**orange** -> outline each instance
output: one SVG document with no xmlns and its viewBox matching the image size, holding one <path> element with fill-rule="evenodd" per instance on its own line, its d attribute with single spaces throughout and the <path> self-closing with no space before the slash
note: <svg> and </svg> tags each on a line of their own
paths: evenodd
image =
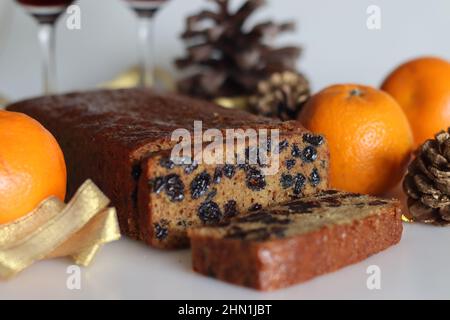
<svg viewBox="0 0 450 320">
<path fill-rule="evenodd" d="M 381 194 L 397 184 L 401 179 L 412 150 L 413 140 L 411 129 L 404 113 L 396 101 L 386 93 L 370 87 L 352 84 L 340 84 L 331 86 L 314 95 L 306 105 L 299 116 L 299 120 L 311 131 L 324 134 L 328 141 L 330 149 L 330 184 L 332 188 L 367 194 Z"/>
<path fill-rule="evenodd" d="M 55 196 L 64 201 L 66 189 L 66 167 L 62 151 L 55 139 L 40 123 L 24 114 L 0 110 L 0 224 L 13 221 L 23 216 L 34 209 L 41 202 L 50 196 Z"/>
<path fill-rule="evenodd" d="M 417 147 L 429 138 L 433 138 L 436 133 L 450 125 L 450 63 L 442 59 L 430 57 L 425 57 L 410 61 L 400 66 L 389 75 L 382 85 L 382 89 L 394 97 L 406 113 L 414 134 L 415 147 Z"/>
</svg>

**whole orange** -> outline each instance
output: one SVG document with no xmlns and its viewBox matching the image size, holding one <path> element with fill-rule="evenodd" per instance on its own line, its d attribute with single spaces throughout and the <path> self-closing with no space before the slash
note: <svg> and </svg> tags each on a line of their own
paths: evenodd
<svg viewBox="0 0 450 320">
<path fill-rule="evenodd" d="M 433 137 L 439 131 L 446 128 L 450 125 L 450 63 L 442 59 L 430 57 L 425 57 L 410 61 L 400 66 L 389 75 L 382 85 L 382 89 L 394 97 L 406 113 L 414 134 L 415 146 L 416 148 L 426 140 Z"/>
<path fill-rule="evenodd" d="M 406 164 L 409 160 L 413 144 L 412 133 L 407 119 L 401 108 L 395 100 L 386 93 L 370 87 L 352 84 L 340 84 L 331 86 L 314 95 L 305 106 L 299 116 L 299 120 L 311 131 L 324 134 L 328 141 L 330 149 L 330 183 L 333 188 L 354 192 L 369 194 L 380 194 L 395 186 L 402 178 Z"/>
<path fill-rule="evenodd" d="M 13 221 L 23 216 L 34 209 L 40 202 L 52 195 L 64 200 L 66 189 L 66 167 L 62 151 L 55 139 L 40 123 L 24 114 L 0 110 L 0 224 Z"/>
</svg>

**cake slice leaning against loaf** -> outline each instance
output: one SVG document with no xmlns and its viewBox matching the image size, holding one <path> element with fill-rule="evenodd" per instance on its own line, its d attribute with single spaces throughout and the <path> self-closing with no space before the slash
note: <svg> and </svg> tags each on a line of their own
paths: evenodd
<svg viewBox="0 0 450 320">
<path fill-rule="evenodd" d="M 189 230 L 191 241 L 194 271 L 229 282 L 261 290 L 272 290 L 303 282 L 316 276 L 336 270 L 350 264 L 358 262 L 400 241 L 402 232 L 401 212 L 399 203 L 395 200 L 380 199 L 369 196 L 330 190 L 317 195 L 295 200 L 278 206 L 239 217 L 220 225 Z"/>
</svg>

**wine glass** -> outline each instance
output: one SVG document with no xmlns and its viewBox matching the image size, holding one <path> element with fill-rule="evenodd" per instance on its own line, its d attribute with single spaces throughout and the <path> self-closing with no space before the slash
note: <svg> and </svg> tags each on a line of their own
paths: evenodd
<svg viewBox="0 0 450 320">
<path fill-rule="evenodd" d="M 143 87 L 151 87 L 155 85 L 154 66 L 154 45 L 153 41 L 154 25 L 154 17 L 155 15 L 167 0 L 125 0 L 136 13 L 138 17 L 138 35 L 139 61 L 140 68 L 139 75 L 139 84 Z"/>
<path fill-rule="evenodd" d="M 58 18 L 64 11 L 74 0 L 16 0 L 26 11 L 36 19 L 39 25 L 38 37 L 42 52 L 43 74 L 43 86 L 44 94 L 51 94 L 56 92 L 57 88 L 56 82 L 55 59 L 55 37 L 54 30 L 55 24 Z"/>
<path fill-rule="evenodd" d="M 3 2 L 5 1 L 0 1 L 0 49 L 2 49 L 7 36 L 10 32 L 11 12 L 11 4 L 9 1 Z"/>
<path fill-rule="evenodd" d="M 10 33 L 11 11 L 11 2 L 7 1 L 0 1 L 0 57 L 1 57 L 4 46 L 5 43 L 9 33 Z M 0 109 L 1 109 L 7 104 L 7 100 L 3 94 L 5 92 L 0 92 Z"/>
</svg>

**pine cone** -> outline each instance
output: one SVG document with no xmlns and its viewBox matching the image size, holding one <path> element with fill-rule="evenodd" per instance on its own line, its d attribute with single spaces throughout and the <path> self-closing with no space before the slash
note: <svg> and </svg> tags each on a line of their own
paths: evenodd
<svg viewBox="0 0 450 320">
<path fill-rule="evenodd" d="M 228 0 L 212 0 L 217 6 L 217 11 L 204 10 L 199 13 L 188 18 L 186 30 L 182 35 L 187 45 L 187 57 L 175 60 L 178 68 L 187 72 L 188 76 L 180 80 L 178 84 L 179 90 L 186 94 L 209 99 L 225 96 L 231 96 L 250 95 L 255 93 L 258 82 L 273 73 L 289 70 L 295 70 L 297 60 L 300 54 L 300 49 L 296 47 L 273 48 L 266 43 L 267 38 L 275 38 L 278 34 L 288 31 L 292 31 L 296 25 L 292 23 L 277 24 L 271 21 L 264 22 L 257 24 L 248 30 L 244 26 L 253 12 L 265 4 L 265 0 L 248 0 L 235 12 L 230 11 Z M 205 28 L 205 22 L 211 24 Z"/>
<path fill-rule="evenodd" d="M 281 73 L 274 73 L 270 78 L 259 82 L 257 88 L 257 93 L 250 98 L 250 108 L 254 113 L 270 117 L 278 118 L 282 120 L 289 120 L 296 119 L 298 114 L 310 95 L 309 83 L 305 77 L 301 74 L 288 71 Z"/>
<path fill-rule="evenodd" d="M 409 213 L 408 218 L 415 221 L 440 225 L 446 225 L 450 224 L 450 127 L 447 132 L 443 131 L 437 134 L 434 139 L 428 140 L 421 146 L 416 155 L 415 159 L 408 168 L 408 172 L 404 180 L 403 186 L 404 190 L 408 196 L 408 201 Z"/>
</svg>

